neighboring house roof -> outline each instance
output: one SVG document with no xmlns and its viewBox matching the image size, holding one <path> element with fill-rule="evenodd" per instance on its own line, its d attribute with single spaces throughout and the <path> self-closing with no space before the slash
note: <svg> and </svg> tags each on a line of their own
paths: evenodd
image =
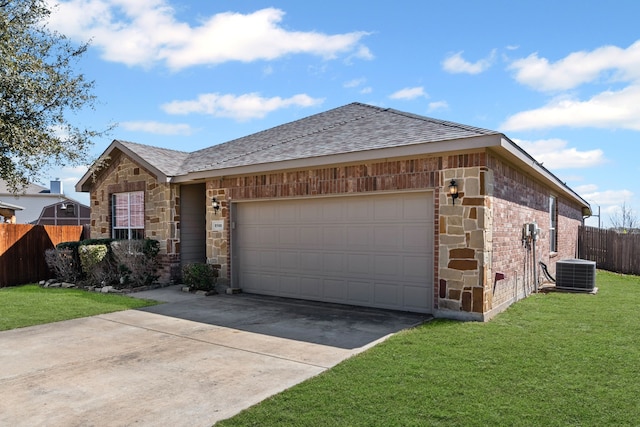
<svg viewBox="0 0 640 427">
<path fill-rule="evenodd" d="M 0 200 L 0 209 L 19 210 L 23 210 L 24 208 L 20 206 L 19 206 L 4 202 Z"/>
<path fill-rule="evenodd" d="M 23 189 L 21 189 L 14 195 L 18 196 L 25 195 L 46 194 L 50 194 L 50 190 L 47 188 L 37 184 L 29 184 Z M 12 191 L 4 180 L 0 180 L 0 194 L 11 194 L 13 195 Z"/>
<path fill-rule="evenodd" d="M 159 180 L 176 183 L 234 174 L 267 172 L 271 170 L 318 166 L 322 165 L 411 155 L 432 154 L 484 147 L 494 149 L 518 164 L 533 169 L 553 186 L 570 195 L 585 207 L 590 205 L 519 147 L 500 132 L 426 117 L 387 108 L 383 108 L 359 103 L 353 103 L 191 153 L 114 140 L 102 156 L 108 156 L 115 150 L 121 151 L 155 174 Z M 77 191 L 89 191 L 91 174 L 90 170 L 76 185 Z"/>
<path fill-rule="evenodd" d="M 15 213 L 18 223 L 31 223 L 37 220 L 45 207 L 57 202 L 66 202 L 70 201 L 76 204 L 82 204 L 60 192 L 62 188 L 59 180 L 51 181 L 53 191 L 49 188 L 36 184 L 31 183 L 14 194 L 7 184 L 4 180 L 0 180 L 0 199 L 3 201 L 9 200 L 21 206 L 21 210 Z"/>
</svg>

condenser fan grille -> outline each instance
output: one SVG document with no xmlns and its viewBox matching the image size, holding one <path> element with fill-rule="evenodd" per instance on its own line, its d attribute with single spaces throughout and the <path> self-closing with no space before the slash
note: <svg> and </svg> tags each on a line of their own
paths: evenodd
<svg viewBox="0 0 640 427">
<path fill-rule="evenodd" d="M 589 291 L 595 290 L 596 262 L 590 261 L 577 259 L 560 260 L 556 264 L 556 288 Z"/>
</svg>

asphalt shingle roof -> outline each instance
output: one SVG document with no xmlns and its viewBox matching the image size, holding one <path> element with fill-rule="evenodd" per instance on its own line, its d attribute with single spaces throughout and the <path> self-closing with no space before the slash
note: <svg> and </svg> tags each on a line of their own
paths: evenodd
<svg viewBox="0 0 640 427">
<path fill-rule="evenodd" d="M 224 143 L 190 153 L 121 141 L 122 144 L 168 176 L 175 176 L 194 172 L 331 155 L 441 141 L 499 134 L 499 132 L 430 118 L 394 110 L 357 103 L 353 103 Z"/>
<path fill-rule="evenodd" d="M 163 148 L 126 141 L 118 140 L 118 142 L 136 154 L 150 165 L 152 165 L 167 176 L 176 176 L 182 174 L 182 165 L 189 156 L 188 152 L 181 151 Z"/>
</svg>

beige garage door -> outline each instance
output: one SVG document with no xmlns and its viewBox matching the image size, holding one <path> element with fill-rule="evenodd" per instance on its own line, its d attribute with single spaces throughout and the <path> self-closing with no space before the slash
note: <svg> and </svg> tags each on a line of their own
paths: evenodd
<svg viewBox="0 0 640 427">
<path fill-rule="evenodd" d="M 234 207 L 233 254 L 235 285 L 242 288 L 244 292 L 425 313 L 432 312 L 433 288 L 433 193 L 405 193 L 370 196 L 358 196 L 237 203 Z"/>
</svg>

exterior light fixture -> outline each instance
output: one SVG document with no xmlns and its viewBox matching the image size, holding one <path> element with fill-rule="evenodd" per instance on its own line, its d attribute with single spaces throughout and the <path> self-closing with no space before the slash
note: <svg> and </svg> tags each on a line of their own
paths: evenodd
<svg viewBox="0 0 640 427">
<path fill-rule="evenodd" d="M 451 196 L 452 200 L 452 204 L 456 205 L 455 204 L 455 200 L 459 197 L 458 189 L 458 186 L 455 180 L 451 179 L 449 186 L 449 195 Z"/>
<path fill-rule="evenodd" d="M 219 209 L 220 211 L 220 203 L 218 202 L 216 197 L 213 197 L 212 200 L 212 206 L 214 210 L 214 214 L 216 214 L 217 216 Z"/>
</svg>

